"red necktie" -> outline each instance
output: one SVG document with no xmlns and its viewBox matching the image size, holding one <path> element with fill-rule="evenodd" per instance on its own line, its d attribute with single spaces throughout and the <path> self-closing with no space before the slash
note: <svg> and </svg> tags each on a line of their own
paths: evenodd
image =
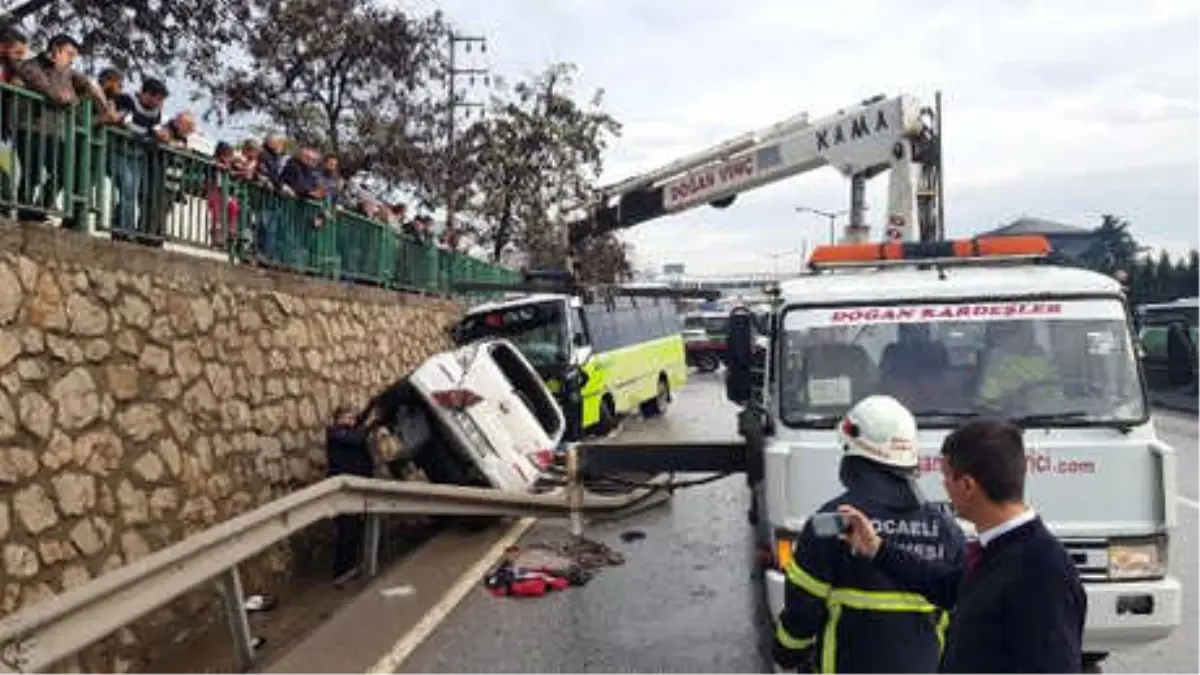
<svg viewBox="0 0 1200 675">
<path fill-rule="evenodd" d="M 983 548 L 978 540 L 972 540 L 967 543 L 965 562 L 965 573 L 964 578 L 971 578 L 977 570 L 982 557 Z"/>
</svg>

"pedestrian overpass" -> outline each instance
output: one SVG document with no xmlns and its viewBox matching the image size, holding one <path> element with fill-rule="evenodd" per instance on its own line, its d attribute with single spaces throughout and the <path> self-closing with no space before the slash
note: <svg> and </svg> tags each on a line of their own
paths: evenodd
<svg viewBox="0 0 1200 675">
<path fill-rule="evenodd" d="M 798 276 L 797 272 L 757 273 L 737 275 L 681 275 L 662 278 L 658 281 L 667 283 L 673 288 L 683 290 L 719 290 L 724 298 L 741 298 L 748 299 L 762 296 L 765 285 L 776 283 Z"/>
</svg>

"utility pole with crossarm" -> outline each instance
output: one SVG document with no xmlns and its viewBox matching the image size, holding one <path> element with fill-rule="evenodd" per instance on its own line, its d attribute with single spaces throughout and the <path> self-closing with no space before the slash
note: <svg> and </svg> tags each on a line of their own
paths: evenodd
<svg viewBox="0 0 1200 675">
<path fill-rule="evenodd" d="M 457 52 L 459 45 L 464 45 L 466 53 L 470 53 L 472 45 L 478 45 L 481 53 L 487 53 L 486 37 L 461 35 L 451 31 L 449 35 L 449 58 L 447 76 L 447 156 L 445 181 L 446 212 L 445 221 L 446 233 L 453 235 L 455 208 L 454 162 L 455 154 L 456 113 L 461 108 L 478 108 L 482 113 L 485 103 L 462 101 L 456 85 L 460 76 L 468 76 L 472 85 L 477 76 L 482 77 L 487 85 L 490 81 L 487 69 L 479 68 L 461 68 L 457 66 Z"/>
</svg>

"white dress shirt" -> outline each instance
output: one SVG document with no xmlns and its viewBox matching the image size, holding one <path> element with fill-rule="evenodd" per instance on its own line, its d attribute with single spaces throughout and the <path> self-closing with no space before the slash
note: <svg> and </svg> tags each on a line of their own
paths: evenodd
<svg viewBox="0 0 1200 675">
<path fill-rule="evenodd" d="M 992 541 L 998 537 L 1019 527 L 1033 520 L 1038 515 L 1031 509 L 1026 509 L 1024 512 L 1008 520 L 979 533 L 978 538 L 981 547 L 985 547 Z"/>
</svg>

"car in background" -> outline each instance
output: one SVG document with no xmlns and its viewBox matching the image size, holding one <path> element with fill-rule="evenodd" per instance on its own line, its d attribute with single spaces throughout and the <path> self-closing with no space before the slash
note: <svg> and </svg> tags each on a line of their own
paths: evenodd
<svg viewBox="0 0 1200 675">
<path fill-rule="evenodd" d="M 1200 299 L 1191 297 L 1178 299 L 1171 302 L 1146 304 L 1137 308 L 1138 335 L 1141 351 L 1141 359 L 1148 387 L 1152 390 L 1164 390 L 1190 387 L 1195 392 L 1197 380 L 1197 330 Z"/>
<path fill-rule="evenodd" d="M 717 370 L 726 360 L 729 311 L 696 310 L 685 314 L 682 329 L 687 365 L 694 367 L 701 372 L 705 373 Z"/>
</svg>

